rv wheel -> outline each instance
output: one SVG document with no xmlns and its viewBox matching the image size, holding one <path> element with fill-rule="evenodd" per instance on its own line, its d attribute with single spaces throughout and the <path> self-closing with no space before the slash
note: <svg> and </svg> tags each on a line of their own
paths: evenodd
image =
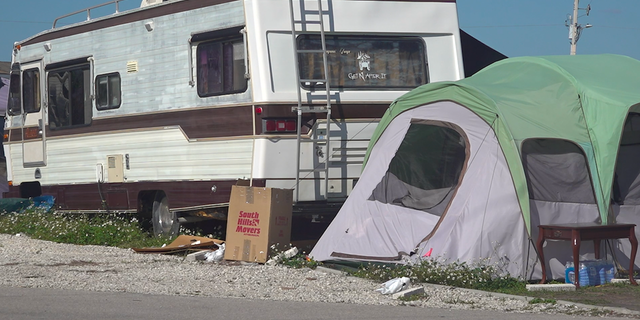
<svg viewBox="0 0 640 320">
<path fill-rule="evenodd" d="M 162 191 L 157 191 L 155 195 L 152 210 L 152 215 L 153 231 L 155 235 L 170 238 L 176 236 L 179 231 L 179 223 L 175 212 L 169 210 L 167 195 Z"/>
</svg>

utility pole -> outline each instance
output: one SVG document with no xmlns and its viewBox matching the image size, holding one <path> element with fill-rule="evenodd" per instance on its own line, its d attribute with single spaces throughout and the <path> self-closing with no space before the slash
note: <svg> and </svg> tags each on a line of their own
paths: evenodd
<svg viewBox="0 0 640 320">
<path fill-rule="evenodd" d="M 573 14 L 565 21 L 565 25 L 569 27 L 569 37 L 571 45 L 571 49 L 570 54 L 575 56 L 576 52 L 577 42 L 580 36 L 581 32 L 584 28 L 589 28 L 593 25 L 587 24 L 584 27 L 578 23 L 579 0 L 574 0 Z M 586 11 L 586 15 L 588 16 L 590 11 L 590 5 L 583 9 Z"/>
<path fill-rule="evenodd" d="M 570 30 L 571 34 L 570 38 L 571 44 L 571 49 L 570 54 L 575 56 L 576 52 L 577 42 L 578 38 L 577 34 L 578 26 L 578 14 L 579 0 L 574 0 L 573 14 L 572 19 Z"/>
</svg>

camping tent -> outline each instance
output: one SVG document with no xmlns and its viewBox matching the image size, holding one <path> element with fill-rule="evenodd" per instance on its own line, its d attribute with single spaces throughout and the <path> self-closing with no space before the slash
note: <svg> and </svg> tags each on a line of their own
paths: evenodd
<svg viewBox="0 0 640 320">
<path fill-rule="evenodd" d="M 537 225 L 546 224 L 588 222 L 605 223 L 640 223 L 640 145 L 640 61 L 617 55 L 581 55 L 575 56 L 522 57 L 502 60 L 463 80 L 426 84 L 395 100 L 379 123 L 371 141 L 361 177 L 346 202 L 311 252 L 315 260 L 355 260 L 401 262 L 419 259 L 426 254 L 448 261 L 476 262 L 495 265 L 514 276 L 533 279 L 542 277 L 533 239 L 537 238 Z M 544 250 L 548 273 L 553 278 L 564 277 L 564 264 L 573 259 L 570 243 L 562 241 L 547 241 Z M 608 259 L 615 257 L 622 266 L 629 266 L 630 246 L 628 239 L 620 239 L 605 247 Z M 593 244 L 582 243 L 581 259 L 593 258 Z"/>
</svg>

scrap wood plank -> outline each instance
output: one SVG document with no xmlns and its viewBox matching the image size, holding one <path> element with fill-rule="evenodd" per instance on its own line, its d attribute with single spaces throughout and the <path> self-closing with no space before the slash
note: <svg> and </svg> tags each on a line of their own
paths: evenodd
<svg viewBox="0 0 640 320">
<path fill-rule="evenodd" d="M 184 235 L 180 235 L 172 242 L 170 244 L 163 247 L 154 247 L 132 248 L 135 252 L 142 253 L 160 253 L 167 254 L 187 251 L 192 250 L 198 250 L 207 249 L 216 250 L 218 249 L 218 245 L 224 243 L 224 241 L 205 237 L 190 236 Z"/>
</svg>

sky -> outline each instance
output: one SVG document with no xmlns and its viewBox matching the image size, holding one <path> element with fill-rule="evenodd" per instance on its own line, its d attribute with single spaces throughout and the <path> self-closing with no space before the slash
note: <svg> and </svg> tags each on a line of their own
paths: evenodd
<svg viewBox="0 0 640 320">
<path fill-rule="evenodd" d="M 574 0 L 457 0 L 460 28 L 508 57 L 550 55 L 568 55 L 570 51 L 569 31 L 564 22 L 572 12 Z M 577 54 L 593 54 L 610 53 L 626 55 L 640 60 L 640 22 L 640 0 L 580 0 L 579 8 L 586 8 L 589 4 L 591 8 L 588 17 L 585 10 L 579 10 L 579 24 L 584 27 L 589 23 L 592 27 L 583 29 L 582 34 L 577 44 Z M 27 38 L 51 27 L 56 18 L 69 13 L 107 2 L 109 0 L 0 0 L 0 61 L 10 61 L 13 43 Z M 138 7 L 141 0 L 122 0 L 119 5 L 121 11 Z M 93 17 L 115 12 L 115 4 L 103 8 L 92 10 Z M 83 21 L 87 16 L 83 13 L 60 22 Z"/>
</svg>

